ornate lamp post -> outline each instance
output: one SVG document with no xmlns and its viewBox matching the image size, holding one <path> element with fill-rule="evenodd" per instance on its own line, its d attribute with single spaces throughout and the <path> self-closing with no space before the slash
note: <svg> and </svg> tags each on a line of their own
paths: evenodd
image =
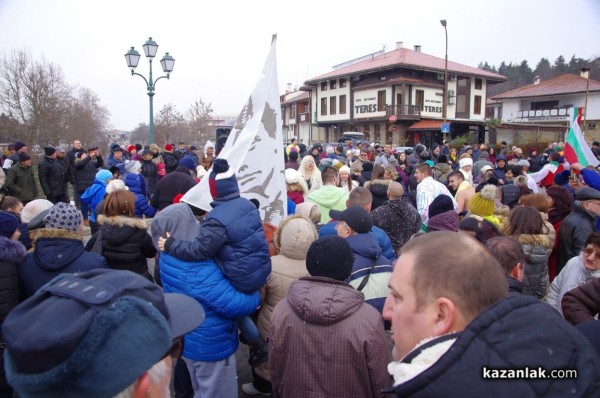
<svg viewBox="0 0 600 398">
<path fill-rule="evenodd" d="M 127 65 L 131 70 L 131 74 L 139 76 L 146 82 L 147 89 L 147 93 L 149 97 L 149 144 L 155 143 L 154 142 L 155 135 L 153 113 L 153 98 L 156 84 L 160 79 L 165 78 L 169 79 L 170 74 L 173 70 L 175 59 L 167 52 L 160 61 L 163 70 L 166 74 L 154 80 L 152 74 L 152 65 L 153 59 L 156 55 L 158 48 L 158 44 L 150 37 L 143 45 L 144 52 L 149 62 L 149 75 L 148 79 L 141 74 L 135 72 L 135 69 L 139 63 L 140 55 L 133 46 L 125 55 Z"/>
</svg>

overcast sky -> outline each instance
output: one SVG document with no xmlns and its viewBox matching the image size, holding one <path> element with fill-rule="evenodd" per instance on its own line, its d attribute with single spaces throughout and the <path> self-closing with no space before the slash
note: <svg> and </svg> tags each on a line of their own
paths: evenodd
<svg viewBox="0 0 600 398">
<path fill-rule="evenodd" d="M 177 60 L 170 81 L 163 79 L 157 85 L 154 106 L 156 114 L 166 103 L 173 103 L 182 114 L 199 98 L 212 105 L 217 114 L 238 114 L 257 81 L 269 49 L 272 33 L 278 33 L 277 55 L 280 92 L 284 92 L 288 82 L 299 87 L 307 79 L 330 71 L 332 66 L 382 49 L 393 50 L 397 41 L 412 49 L 415 44 L 422 45 L 422 52 L 444 58 L 445 33 L 439 19 L 448 19 L 449 60 L 473 66 L 482 61 L 498 66 L 502 61 L 520 62 L 525 58 L 533 69 L 541 57 L 548 57 L 552 63 L 561 54 L 568 60 L 573 54 L 584 59 L 600 55 L 600 0 L 573 0 L 569 2 L 554 0 L 507 0 L 496 2 L 476 0 L 376 1 L 298 1 L 274 0 L 248 1 L 62 0 L 0 0 L 0 51 L 26 48 L 36 58 L 43 58 L 61 66 L 67 81 L 93 90 L 110 112 L 111 127 L 130 131 L 141 122 L 148 123 L 148 100 L 143 79 L 130 75 L 123 55 L 133 45 L 143 55 L 142 45 L 150 35 L 159 44 L 158 59 L 167 51 Z M 143 56 L 136 71 L 148 75 L 148 63 Z M 163 71 L 155 61 L 154 76 Z"/>
</svg>

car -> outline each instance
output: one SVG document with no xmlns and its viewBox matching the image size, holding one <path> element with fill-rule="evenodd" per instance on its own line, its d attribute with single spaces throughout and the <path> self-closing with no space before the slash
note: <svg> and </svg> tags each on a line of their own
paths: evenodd
<svg viewBox="0 0 600 398">
<path fill-rule="evenodd" d="M 395 148 L 395 153 L 398 154 L 404 152 L 405 152 L 408 154 L 412 153 L 414 150 L 412 147 L 400 146 L 396 147 Z"/>
</svg>

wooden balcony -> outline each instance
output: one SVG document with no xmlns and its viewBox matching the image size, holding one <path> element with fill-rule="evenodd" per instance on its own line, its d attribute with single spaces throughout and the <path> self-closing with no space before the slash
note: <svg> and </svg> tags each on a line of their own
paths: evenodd
<svg viewBox="0 0 600 398">
<path fill-rule="evenodd" d="M 394 115 L 396 116 L 398 120 L 419 120 L 421 116 L 420 117 L 421 110 L 419 106 L 413 105 L 390 105 L 386 107 L 386 116 L 388 117 Z"/>
</svg>

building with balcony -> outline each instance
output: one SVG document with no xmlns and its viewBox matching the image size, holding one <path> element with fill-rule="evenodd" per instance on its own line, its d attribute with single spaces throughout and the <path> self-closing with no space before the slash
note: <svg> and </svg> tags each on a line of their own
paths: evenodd
<svg viewBox="0 0 600 398">
<path fill-rule="evenodd" d="M 414 50 L 404 48 L 402 42 L 398 42 L 395 50 L 388 52 L 381 51 L 335 66 L 334 70 L 306 81 L 300 89 L 308 92 L 312 117 L 311 142 L 335 142 L 344 131 L 357 131 L 365 133 L 372 142 L 387 143 L 395 145 L 412 145 L 419 142 L 429 145 L 442 140 L 441 125 L 443 121 L 445 59 L 422 53 L 420 46 L 415 46 Z M 451 125 L 449 138 L 467 134 L 472 134 L 475 140 L 483 141 L 485 134 L 485 110 L 487 86 L 507 80 L 504 76 L 448 60 L 447 122 Z"/>
<path fill-rule="evenodd" d="M 514 89 L 494 96 L 488 104 L 488 112 L 493 108 L 494 117 L 503 122 L 497 130 L 497 140 L 504 140 L 515 143 L 529 143 L 563 141 L 570 124 L 571 108 L 578 107 L 585 108 L 587 98 L 587 114 L 581 128 L 585 135 L 587 140 L 591 142 L 600 138 L 600 82 L 591 80 L 585 71 L 579 76 L 572 74 L 566 74 L 542 82 L 537 76 L 532 84 Z"/>
<path fill-rule="evenodd" d="M 283 131 L 284 141 L 289 142 L 293 136 L 303 140 L 304 143 L 311 143 L 311 133 L 312 129 L 310 107 L 310 100 L 309 93 L 305 91 L 292 90 L 291 84 L 289 84 L 285 94 L 281 95 L 280 99 L 282 111 Z"/>
</svg>

